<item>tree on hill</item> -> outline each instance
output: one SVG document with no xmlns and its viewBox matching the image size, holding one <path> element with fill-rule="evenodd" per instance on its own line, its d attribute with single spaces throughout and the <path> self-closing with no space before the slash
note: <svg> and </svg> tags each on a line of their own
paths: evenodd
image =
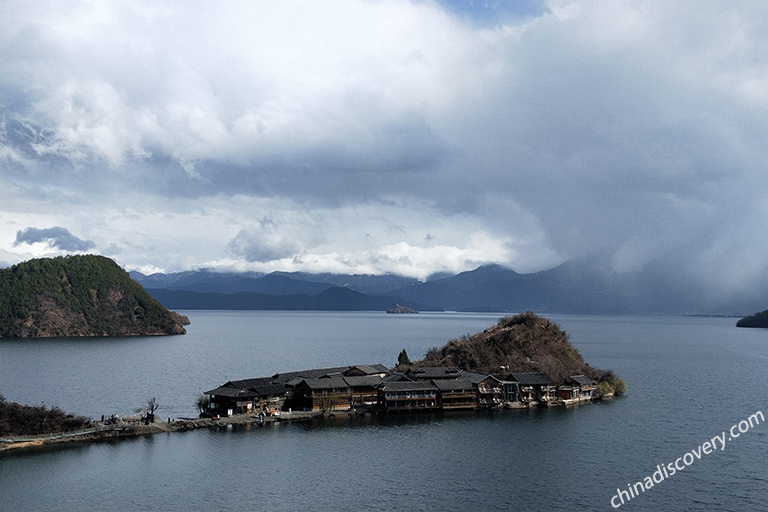
<svg viewBox="0 0 768 512">
<path fill-rule="evenodd" d="M 174 315 L 153 298 L 121 268 L 111 259 L 94 255 L 77 255 L 62 257 L 35 259 L 0 270 L 0 337 L 27 337 L 177 334 L 186 332 L 181 325 L 186 320 L 180 315 Z"/>
<path fill-rule="evenodd" d="M 556 384 L 565 384 L 570 376 L 584 375 L 596 381 L 605 381 L 611 384 L 614 389 L 619 388 L 618 395 L 626 390 L 626 384 L 611 372 L 594 368 L 587 364 L 577 349 L 570 343 L 568 334 L 557 324 L 538 316 L 531 312 L 527 312 L 511 317 L 502 317 L 496 325 L 480 333 L 465 336 L 451 341 L 441 348 L 431 348 L 423 360 L 414 364 L 418 366 L 444 366 L 491 374 L 498 374 L 503 366 L 505 373 L 517 373 L 540 372 L 545 374 Z"/>
</svg>

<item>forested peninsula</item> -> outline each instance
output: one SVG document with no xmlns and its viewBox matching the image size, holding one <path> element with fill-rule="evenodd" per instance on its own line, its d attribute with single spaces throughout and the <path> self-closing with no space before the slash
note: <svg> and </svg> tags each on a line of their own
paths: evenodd
<svg viewBox="0 0 768 512">
<path fill-rule="evenodd" d="M 94 336 L 157 335 L 185 334 L 184 326 L 190 322 L 185 316 L 169 311 L 153 298 L 116 263 L 108 258 L 95 255 L 74 255 L 63 257 L 33 259 L 0 271 L 0 337 L 49 337 Z"/>
</svg>

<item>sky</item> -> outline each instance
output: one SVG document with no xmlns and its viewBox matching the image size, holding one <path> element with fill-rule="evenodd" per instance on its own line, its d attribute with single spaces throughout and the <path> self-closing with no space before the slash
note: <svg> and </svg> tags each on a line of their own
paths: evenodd
<svg viewBox="0 0 768 512">
<path fill-rule="evenodd" d="M 599 258 L 616 274 L 659 268 L 720 292 L 768 284 L 768 30 L 766 1 L 518 0 L 489 2 L 384 0 L 266 1 L 1 1 L 0 6 L 0 261 L 4 267 L 35 257 L 82 253 L 108 255 L 126 269 L 147 273 L 192 270 L 395 273 L 423 279 L 436 272 L 460 272 L 495 262 L 522 273 L 539 272 L 570 260 Z"/>
</svg>

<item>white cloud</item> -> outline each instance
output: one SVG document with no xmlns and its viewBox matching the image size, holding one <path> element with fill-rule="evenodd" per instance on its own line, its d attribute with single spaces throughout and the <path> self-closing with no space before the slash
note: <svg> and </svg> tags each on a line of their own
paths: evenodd
<svg viewBox="0 0 768 512">
<path fill-rule="evenodd" d="M 766 230 L 765 208 L 768 75 L 765 70 L 767 5 L 759 0 L 682 2 L 552 0 L 525 16 L 499 16 L 497 23 L 476 23 L 431 1 L 236 2 L 28 2 L 5 0 L 0 7 L 3 189 L 3 256 L 23 253 L 11 236 L 20 229 L 62 226 L 134 268 L 188 269 L 204 265 L 266 269 L 342 269 L 424 275 L 437 270 L 464 270 L 483 262 L 501 262 L 523 271 L 541 270 L 571 258 L 597 252 L 609 254 L 619 271 L 665 262 L 715 283 L 714 275 L 740 275 L 732 262 L 760 278 L 765 277 Z M 739 253 L 723 257 L 726 245 Z"/>
</svg>

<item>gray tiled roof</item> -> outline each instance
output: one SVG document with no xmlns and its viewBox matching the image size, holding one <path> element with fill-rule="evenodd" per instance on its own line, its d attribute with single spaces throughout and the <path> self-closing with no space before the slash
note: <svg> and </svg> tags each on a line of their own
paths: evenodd
<svg viewBox="0 0 768 512">
<path fill-rule="evenodd" d="M 347 376 L 343 378 L 347 383 L 351 387 L 374 387 L 379 385 L 383 382 L 383 378 L 378 375 L 354 376 Z"/>
<path fill-rule="evenodd" d="M 587 377 L 583 375 L 578 375 L 576 376 L 571 376 L 570 379 L 574 382 L 582 386 L 587 386 L 592 385 L 594 384 L 592 380 Z"/>
<path fill-rule="evenodd" d="M 433 381 L 434 385 L 441 391 L 470 391 L 474 389 L 473 384 L 469 380 L 463 379 L 457 379 L 453 380 L 447 379 L 439 379 Z"/>
<path fill-rule="evenodd" d="M 227 387 L 244 388 L 252 388 L 252 387 L 270 384 L 272 383 L 272 377 L 262 377 L 260 378 L 256 378 L 236 380 L 230 381 L 223 385 Z"/>
<path fill-rule="evenodd" d="M 272 378 L 272 383 L 283 383 L 296 378 L 311 379 L 318 379 L 327 376 L 336 375 L 340 376 L 342 372 L 349 368 L 347 365 L 343 367 L 337 367 L 314 369 L 310 369 L 292 372 L 283 373 L 279 374 L 275 374 Z"/>
<path fill-rule="evenodd" d="M 380 364 L 370 364 L 366 365 L 344 366 L 301 370 L 292 372 L 278 373 L 268 377 L 233 380 L 227 382 L 215 390 L 205 393 L 210 394 L 216 391 L 217 396 L 233 396 L 243 392 L 237 390 L 254 390 L 261 395 L 276 395 L 285 391 L 284 387 L 292 387 L 304 380 L 331 379 L 342 379 L 344 373 L 350 370 L 355 370 L 366 375 L 348 377 L 352 378 L 376 378 L 378 381 L 358 381 L 367 383 L 352 385 L 375 386 L 383 381 L 378 375 L 387 372 L 387 368 Z M 349 387 L 345 382 L 342 387 Z M 229 391 L 222 389 L 227 387 Z M 326 386 L 331 385 L 326 382 Z"/>
<path fill-rule="evenodd" d="M 267 385 L 255 386 L 250 388 L 259 395 L 263 397 L 272 396 L 277 396 L 284 395 L 287 390 L 286 386 L 282 384 L 265 384 Z"/>
<path fill-rule="evenodd" d="M 404 375 L 406 374 L 395 372 L 394 373 L 388 374 L 382 379 L 386 382 L 409 381 L 413 381 Z"/>
<path fill-rule="evenodd" d="M 344 372 L 345 374 L 351 370 L 355 370 L 356 369 L 363 373 L 367 375 L 371 375 L 385 373 L 389 370 L 383 365 L 379 364 L 374 364 L 372 365 L 359 365 L 353 366 Z"/>
<path fill-rule="evenodd" d="M 304 381 L 309 388 L 314 391 L 328 389 L 346 389 L 350 387 L 344 379 L 345 378 L 337 377 L 331 378 L 304 379 Z"/>
<path fill-rule="evenodd" d="M 498 383 L 499 381 L 497 378 L 492 376 L 493 375 L 479 373 L 475 372 L 463 371 L 459 378 L 468 380 L 476 385 L 486 379 L 490 378 Z"/>
<path fill-rule="evenodd" d="M 431 390 L 435 390 L 437 389 L 435 385 L 428 381 L 399 381 L 397 382 L 386 382 L 379 387 L 380 390 L 385 391 L 408 391 Z"/>
<path fill-rule="evenodd" d="M 254 391 L 246 389 L 222 386 L 218 387 L 218 388 L 205 392 L 205 394 L 230 398 L 249 399 L 253 399 L 258 395 Z"/>
<path fill-rule="evenodd" d="M 522 385 L 532 386 L 533 385 L 551 385 L 552 383 L 548 377 L 542 373 L 511 373 L 507 380 L 515 381 Z"/>
</svg>

